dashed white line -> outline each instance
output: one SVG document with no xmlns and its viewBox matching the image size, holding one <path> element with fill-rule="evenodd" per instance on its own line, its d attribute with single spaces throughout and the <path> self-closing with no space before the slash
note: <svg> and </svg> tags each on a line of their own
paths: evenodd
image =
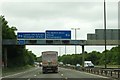
<svg viewBox="0 0 120 80">
<path fill-rule="evenodd" d="M 63 77 L 63 74 L 60 75 Z"/>
<path fill-rule="evenodd" d="M 30 80 L 30 79 L 31 78 L 27 79 Z"/>
<path fill-rule="evenodd" d="M 69 79 L 66 77 L 65 77 L 65 80 Z"/>
</svg>

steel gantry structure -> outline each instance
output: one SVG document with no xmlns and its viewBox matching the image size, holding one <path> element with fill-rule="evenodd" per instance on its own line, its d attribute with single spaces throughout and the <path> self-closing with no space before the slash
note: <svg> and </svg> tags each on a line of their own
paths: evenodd
<svg viewBox="0 0 120 80">
<path fill-rule="evenodd" d="M 105 43 L 104 40 L 22 40 L 8 39 L 4 39 L 6 40 L 2 40 L 2 45 L 10 46 L 13 45 L 19 46 L 32 45 L 78 45 L 82 47 L 82 65 L 84 68 L 84 47 L 87 46 L 104 46 Z M 106 45 L 120 45 L 120 40 L 106 40 Z M 6 57 L 7 54 L 7 48 L 5 48 L 4 50 L 4 54 Z M 7 61 L 7 58 L 5 58 L 5 62 L 8 62 Z M 7 67 L 7 63 L 6 64 Z"/>
</svg>

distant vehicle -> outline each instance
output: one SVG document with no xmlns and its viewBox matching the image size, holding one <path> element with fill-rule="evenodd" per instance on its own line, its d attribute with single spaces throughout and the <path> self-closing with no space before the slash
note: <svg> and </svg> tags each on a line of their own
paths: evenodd
<svg viewBox="0 0 120 80">
<path fill-rule="evenodd" d="M 64 65 L 63 62 L 59 62 L 59 66 L 63 66 Z"/>
<path fill-rule="evenodd" d="M 59 62 L 59 64 L 63 65 L 63 62 Z"/>
<path fill-rule="evenodd" d="M 39 66 L 39 62 L 34 62 L 35 67 L 36 66 Z"/>
<path fill-rule="evenodd" d="M 75 69 L 80 70 L 81 66 L 80 64 L 76 64 Z"/>
<path fill-rule="evenodd" d="M 81 65 L 80 64 L 76 64 L 76 67 L 81 67 Z"/>
<path fill-rule="evenodd" d="M 66 64 L 66 66 L 72 66 L 70 64 Z"/>
<path fill-rule="evenodd" d="M 39 64 L 40 68 L 42 66 L 42 62 L 40 62 Z"/>
<path fill-rule="evenodd" d="M 94 64 L 90 61 L 84 61 L 84 67 L 88 67 L 93 68 L 94 66 Z"/>
<path fill-rule="evenodd" d="M 48 71 L 57 72 L 58 72 L 58 52 L 56 51 L 44 51 L 46 52 L 42 52 L 42 71 L 43 73 L 47 73 Z"/>
</svg>

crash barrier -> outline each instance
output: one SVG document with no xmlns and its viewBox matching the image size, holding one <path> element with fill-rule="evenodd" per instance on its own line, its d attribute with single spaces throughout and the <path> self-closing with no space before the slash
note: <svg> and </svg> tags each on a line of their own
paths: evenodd
<svg viewBox="0 0 120 80">
<path fill-rule="evenodd" d="M 95 74 L 100 75 L 106 76 L 114 78 L 120 79 L 120 69 L 118 68 L 82 68 L 82 72 L 83 71 Z"/>
<path fill-rule="evenodd" d="M 120 79 L 120 68 L 105 68 L 107 69 L 103 68 L 96 68 L 98 67 L 92 68 L 85 68 L 72 66 L 61 66 L 64 68 L 73 69 L 86 72 L 99 75 L 105 76 L 117 79 Z"/>
</svg>

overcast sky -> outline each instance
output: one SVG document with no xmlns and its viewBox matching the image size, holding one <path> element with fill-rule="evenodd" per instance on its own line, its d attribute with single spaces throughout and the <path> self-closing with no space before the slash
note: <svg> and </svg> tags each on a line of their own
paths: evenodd
<svg viewBox="0 0 120 80">
<path fill-rule="evenodd" d="M 4 15 L 7 21 L 9 26 L 15 26 L 18 30 L 18 32 L 45 32 L 45 30 L 71 30 L 71 28 L 80 28 L 80 30 L 77 30 L 77 39 L 82 40 L 87 40 L 87 34 L 90 33 L 95 33 L 95 29 L 102 29 L 104 28 L 103 23 L 103 0 L 94 0 L 94 2 L 90 2 L 90 0 L 81 1 L 75 0 L 74 2 L 70 0 L 61 1 L 49 0 L 39 0 L 41 1 L 35 0 L 5 0 L 0 2 L 0 14 Z M 107 0 L 107 4 L 106 2 L 107 8 L 107 28 L 112 29 L 117 29 L 118 27 L 118 1 L 120 0 Z M 60 52 L 59 55 L 63 55 L 61 54 L 65 53 L 64 46 L 26 46 L 26 48 L 32 51 L 38 56 L 40 56 L 42 51 L 51 50 L 59 51 Z M 94 50 L 96 50 L 101 52 L 105 49 L 104 48 L 103 46 L 88 46 L 90 47 L 85 47 L 85 51 L 90 52 Z M 74 53 L 74 46 L 67 46 L 67 54 L 72 53 Z M 81 53 L 81 46 L 77 47 L 77 53 Z M 74 30 L 72 30 L 72 39 L 74 39 Z M 106 47 L 109 49 L 112 47 Z"/>
</svg>

